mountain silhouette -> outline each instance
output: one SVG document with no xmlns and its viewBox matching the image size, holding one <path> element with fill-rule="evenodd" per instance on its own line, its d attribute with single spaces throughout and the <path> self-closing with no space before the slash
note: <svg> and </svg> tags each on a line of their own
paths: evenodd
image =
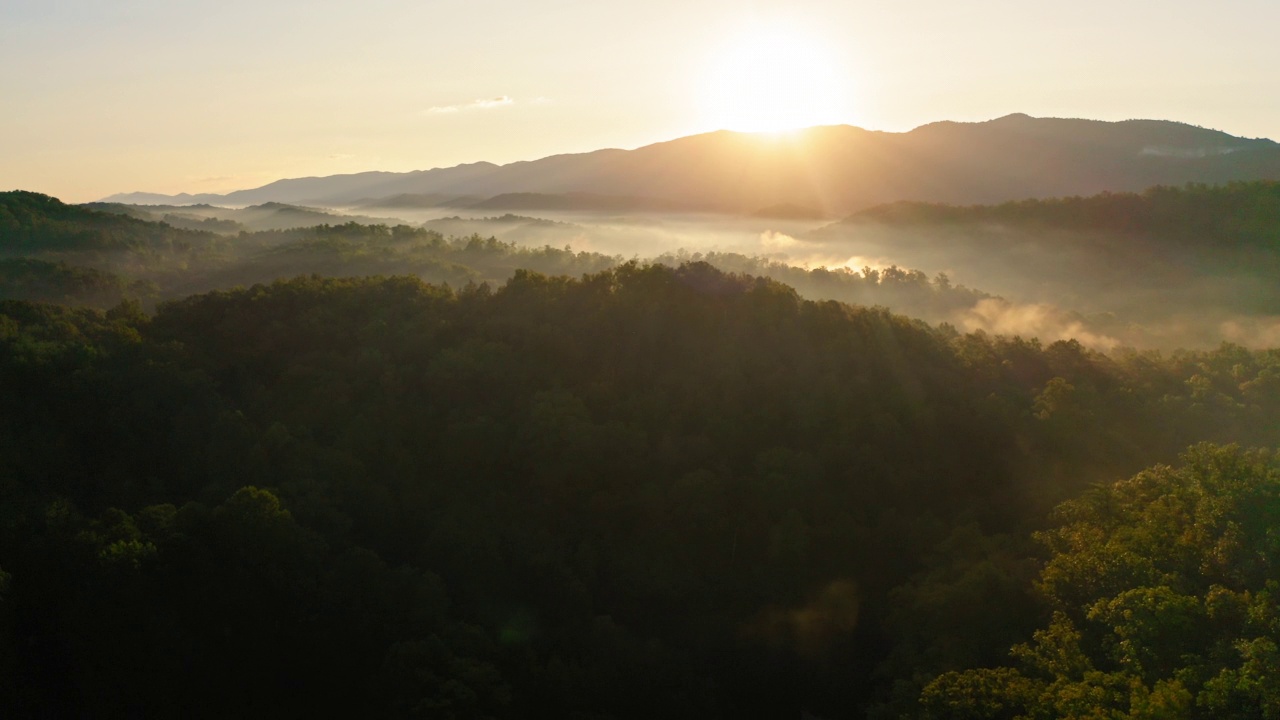
<svg viewBox="0 0 1280 720">
<path fill-rule="evenodd" d="M 478 163 L 406 173 L 377 172 L 280 180 L 258 188 L 217 195 L 164 196 L 141 193 L 115 195 L 106 201 L 249 205 L 269 202 L 370 206 L 380 198 L 419 196 L 453 197 L 540 196 L 583 194 L 627 198 L 628 204 L 747 214 L 782 206 L 810 208 L 817 214 L 840 216 L 876 205 L 903 200 L 960 204 L 996 203 L 1015 199 L 1056 197 L 1139 190 L 1156 185 L 1280 179 L 1280 145 L 1269 139 L 1247 139 L 1182 123 L 1151 120 L 1103 121 L 1030 117 L 1016 114 L 981 123 L 937 122 L 902 133 L 872 131 L 850 126 L 822 126 L 780 135 L 719 131 L 680 138 L 631 150 L 608 149 L 507 164 Z"/>
</svg>

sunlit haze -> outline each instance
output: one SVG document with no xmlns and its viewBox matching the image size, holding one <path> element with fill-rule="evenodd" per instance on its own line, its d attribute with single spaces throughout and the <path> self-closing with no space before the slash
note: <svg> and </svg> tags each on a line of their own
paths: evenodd
<svg viewBox="0 0 1280 720">
<path fill-rule="evenodd" d="M 283 178 L 374 170 L 403 171 L 482 161 L 502 163 L 607 147 L 629 148 L 718 128 L 773 131 L 817 124 L 843 124 L 900 132 L 935 120 L 984 120 L 1011 113 L 1118 120 L 1136 117 L 1179 120 L 1249 137 L 1280 137 L 1280 44 L 1273 41 L 1280 5 L 1270 0 L 1210 3 L 1083 0 L 1075 3 L 951 2 L 753 2 L 706 0 L 590 3 L 560 2 L 371 0 L 365 3 L 225 0 L 0 0 L 0 189 L 25 188 L 81 202 L 124 191 L 223 192 Z"/>
<path fill-rule="evenodd" d="M 701 90 L 702 120 L 709 127 L 750 132 L 778 132 L 822 124 L 848 123 L 857 114 L 850 101 L 858 85 L 848 65 L 819 32 L 789 25 L 756 21 L 713 44 L 704 72 L 704 85 Z"/>
<path fill-rule="evenodd" d="M 0 719 L 206 716 L 471 719 L 1128 718 L 1280 720 L 1280 0 L 177 0 L 0 0 Z"/>
</svg>

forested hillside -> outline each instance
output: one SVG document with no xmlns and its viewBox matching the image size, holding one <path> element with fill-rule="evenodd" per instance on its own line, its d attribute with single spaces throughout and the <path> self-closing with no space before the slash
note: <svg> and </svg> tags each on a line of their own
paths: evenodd
<svg viewBox="0 0 1280 720">
<path fill-rule="evenodd" d="M 1274 280 L 1280 270 L 1280 182 L 1255 182 L 1218 185 L 1157 186 L 1140 193 L 1105 193 L 1092 196 L 1025 200 L 989 206 L 958 206 L 903 202 L 863 211 L 814 232 L 810 238 L 833 247 L 846 247 L 865 255 L 893 257 L 902 267 L 945 267 L 953 281 L 981 288 L 987 293 L 1030 305 L 1050 305 L 1084 315 L 1074 337 L 1107 336 L 1117 345 L 1144 347 L 1208 347 L 1224 338 L 1257 347 L 1280 344 L 1280 292 Z M 1004 332 L 1037 333 L 1016 323 Z"/>
<path fill-rule="evenodd" d="M 394 225 L 396 220 L 389 218 L 377 218 L 360 215 L 339 214 L 315 208 L 303 207 L 273 202 L 242 208 L 225 208 L 205 204 L 184 206 L 166 205 L 129 205 L 114 203 L 97 202 L 84 204 L 83 208 L 107 213 L 124 215 L 154 222 L 162 222 L 177 228 L 213 232 L 226 235 L 234 235 L 244 231 L 282 230 L 326 224 L 339 225 L 353 222 L 364 225 L 385 224 Z"/>
<path fill-rule="evenodd" d="M 691 263 L 676 268 L 630 263 L 575 279 L 518 271 L 506 285 L 450 289 L 409 278 L 297 279 L 162 303 L 152 317 L 129 301 L 103 311 L 9 301 L 0 304 L 0 710 L 6 717 L 337 716 L 462 718 L 847 717 L 865 716 L 1006 717 L 1041 700 L 995 701 L 1007 686 L 1045 694 L 1056 670 L 995 670 L 1000 686 L 964 670 L 1008 664 L 1007 648 L 1029 638 L 1050 645 L 1088 615 L 1121 628 L 1085 651 L 1099 672 L 1149 651 L 1163 664 L 1115 678 L 1129 692 L 1188 697 L 1164 680 L 1186 665 L 1181 648 L 1118 619 L 1130 604 L 1177 624 L 1189 597 L 1203 592 L 1234 618 L 1202 648 L 1223 680 L 1181 684 L 1220 718 L 1278 709 L 1265 684 L 1275 642 L 1274 564 L 1272 487 L 1240 488 L 1262 456 L 1238 460 L 1240 482 L 1193 485 L 1218 450 L 1197 450 L 1187 471 L 1156 470 L 1114 490 L 1087 490 L 1168 461 L 1197 441 L 1275 446 L 1280 439 L 1280 353 L 1224 345 L 1211 353 L 1094 353 L 1071 341 L 1050 344 L 939 329 L 876 309 L 802 300 L 789 286 Z M 1159 534 L 1124 547 L 1149 500 L 1169 492 Z M 1089 491 L 1062 510 L 1043 571 L 1030 532 L 1045 527 L 1052 506 Z M 1089 567 L 1113 567 L 1105 552 L 1142 565 L 1144 575 L 1098 577 Z M 1041 605 L 1031 587 L 1038 573 L 1056 606 Z"/>
<path fill-rule="evenodd" d="M 239 233 L 230 235 L 179 228 L 169 224 L 67 204 L 46 196 L 21 191 L 0 194 L 0 297 L 109 308 L 124 299 L 135 299 L 150 307 L 158 300 L 179 298 L 194 293 L 315 273 L 342 276 L 413 273 L 432 281 L 459 286 L 472 283 L 505 281 L 518 267 L 576 275 L 596 271 L 620 262 L 620 258 L 547 247 L 525 247 L 478 236 L 448 237 L 429 229 L 350 222 Z"/>
<path fill-rule="evenodd" d="M 180 229 L 124 215 L 100 212 L 79 206 L 65 204 L 55 198 L 33 192 L 13 191 L 0 193 L 0 253 L 7 255 L 38 252 L 80 252 L 84 253 L 129 250 L 156 250 L 163 249 L 188 250 L 209 245 L 214 238 L 211 233 Z"/>
<path fill-rule="evenodd" d="M 1112 234 L 1123 237 L 1154 236 L 1189 244 L 1210 245 L 1220 251 L 1254 248 L 1275 253 L 1280 242 L 1280 181 L 1233 182 L 1222 185 L 1155 186 L 1141 193 L 1105 193 L 1093 196 L 1022 200 L 995 205 L 961 206 L 912 202 L 893 203 L 855 213 L 842 222 L 850 224 L 873 223 L 932 226 L 941 225 L 990 225 L 994 224 Z"/>
<path fill-rule="evenodd" d="M 579 276 L 619 265 L 623 257 L 479 235 L 473 229 L 524 228 L 534 240 L 566 228 L 579 233 L 582 229 L 536 218 L 508 215 L 478 221 L 447 218 L 430 221 L 420 228 L 348 222 L 225 235 L 178 228 L 166 222 L 153 222 L 80 206 L 70 206 L 34 192 L 0 193 L 0 298 L 89 306 L 105 310 L 126 299 L 139 300 L 147 310 L 160 301 L 178 299 L 191 294 L 313 274 L 329 276 L 411 275 L 459 289 L 469 284 L 502 284 L 521 268 L 553 275 Z M 899 267 L 861 271 L 798 268 L 781 262 L 726 252 L 683 252 L 658 256 L 654 261 L 672 265 L 702 259 L 724 270 L 772 277 L 790 284 L 811 297 L 891 307 L 934 322 L 946 321 L 989 295 Z M 275 223 L 280 215 L 273 210 L 267 220 Z"/>
</svg>

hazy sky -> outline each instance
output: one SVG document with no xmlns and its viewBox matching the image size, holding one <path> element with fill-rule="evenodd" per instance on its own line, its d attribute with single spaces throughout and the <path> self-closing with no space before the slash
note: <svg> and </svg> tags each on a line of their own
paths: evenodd
<svg viewBox="0 0 1280 720">
<path fill-rule="evenodd" d="M 501 163 L 606 147 L 628 148 L 723 126 L 747 129 L 837 122 L 899 132 L 937 119 L 984 120 L 1013 112 L 1115 120 L 1139 117 L 1180 120 L 1244 136 L 1280 138 L 1280 0 L 972 0 L 763 1 L 737 0 L 362 0 L 0 0 L 0 189 L 23 188 L 82 202 L 120 191 L 221 192 L 290 177 L 371 170 L 405 171 L 483 160 Z"/>
</svg>

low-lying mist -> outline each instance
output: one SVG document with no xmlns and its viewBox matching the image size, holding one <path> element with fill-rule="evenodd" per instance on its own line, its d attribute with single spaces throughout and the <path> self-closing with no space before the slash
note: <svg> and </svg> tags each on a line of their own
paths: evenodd
<svg viewBox="0 0 1280 720">
<path fill-rule="evenodd" d="M 10 296 L 63 299 L 57 283 L 94 284 L 96 305 L 112 298 L 142 294 L 149 303 L 204 291 L 313 273 L 326 275 L 413 274 L 436 284 L 503 283 L 518 269 L 577 276 L 627 262 L 676 264 L 701 260 L 726 271 L 775 278 L 809 298 L 878 306 L 935 324 L 946 323 L 961 331 L 1040 338 L 1043 343 L 1071 339 L 1093 348 L 1205 348 L 1226 341 L 1256 347 L 1280 344 L 1280 289 L 1271 281 L 1280 264 L 1268 251 L 1247 247 L 1219 253 L 1212 244 L 1192 248 L 1162 238 L 1086 229 L 1019 226 L 994 222 L 936 224 L 772 218 L 684 213 L 537 212 L 468 216 L 455 207 L 374 209 L 377 217 L 346 209 L 271 204 L 243 208 L 95 205 L 89 207 L 166 225 L 188 239 L 125 249 L 62 249 L 25 255 L 27 264 L 8 268 Z M 120 281 L 85 275 L 87 269 L 120 275 Z M 61 267 L 36 266 L 37 261 L 63 263 Z"/>
<path fill-rule="evenodd" d="M 536 216 L 469 217 L 425 212 L 410 219 L 448 235 L 478 234 L 521 245 L 561 247 L 630 259 L 669 262 L 704 260 L 723 269 L 769 276 L 790 284 L 807 297 L 878 305 L 935 323 L 947 322 L 962 330 L 1040 338 L 1046 342 L 1070 338 L 1101 350 L 1121 346 L 1144 348 L 1210 347 L 1226 341 L 1253 346 L 1273 345 L 1280 331 L 1280 289 L 1268 280 L 1267 268 L 1277 268 L 1276 258 L 1248 251 L 1219 256 L 1203 250 L 1193 252 L 1158 237 L 1137 238 L 1116 233 L 1002 226 L 927 227 L 687 214 L 642 214 L 627 216 L 541 212 Z"/>
</svg>

